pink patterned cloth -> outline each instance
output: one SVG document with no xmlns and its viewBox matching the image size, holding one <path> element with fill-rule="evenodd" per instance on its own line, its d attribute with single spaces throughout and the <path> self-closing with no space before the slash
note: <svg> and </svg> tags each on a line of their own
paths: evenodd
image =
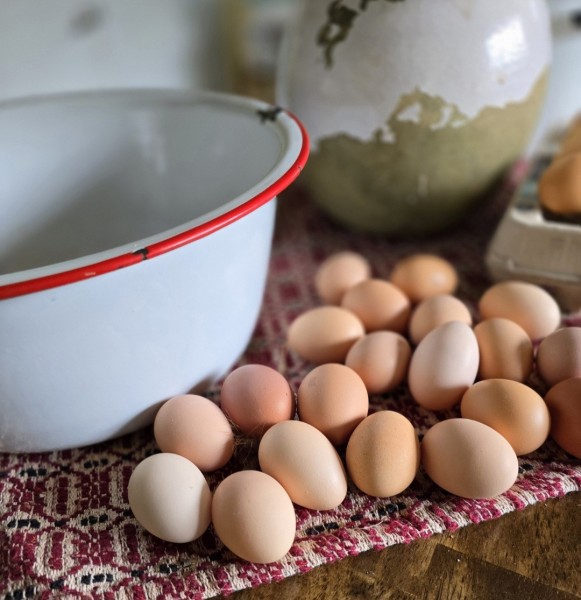
<svg viewBox="0 0 581 600">
<path fill-rule="evenodd" d="M 198 541 L 183 545 L 168 544 L 151 536 L 139 526 L 128 507 L 126 487 L 133 468 L 156 449 L 150 428 L 117 440 L 85 448 L 45 454 L 0 456 L 0 591 L 6 600 L 21 598 L 172 598 L 203 599 L 279 580 L 371 549 L 377 550 L 492 519 L 539 502 L 581 490 L 581 465 L 549 440 L 537 452 L 519 459 L 519 478 L 511 490 L 494 499 L 474 501 L 456 497 L 436 487 L 421 470 L 414 482 L 402 495 L 385 499 L 370 498 L 351 487 L 344 503 L 336 510 L 321 512 L 297 508 L 297 538 L 290 552 L 280 563 L 259 566 L 239 560 L 223 547 L 210 528 Z M 281 199 L 268 283 L 259 324 L 241 363 L 258 362 L 278 368 L 288 379 L 295 390 L 312 367 L 285 349 L 286 332 L 291 320 L 306 309 L 319 305 L 313 286 L 314 273 L 323 258 L 337 250 L 352 249 L 369 258 L 377 277 L 388 277 L 397 259 L 413 252 L 434 252 L 454 262 L 462 279 L 458 296 L 467 302 L 476 317 L 475 303 L 489 283 L 483 263 L 486 246 L 506 203 L 507 193 L 475 212 L 462 226 L 447 234 L 419 241 L 407 240 L 390 241 L 381 237 L 352 234 L 331 222 L 294 189 Z M 416 406 L 404 386 L 390 395 L 371 398 L 372 410 L 393 408 L 411 419 L 421 436 L 436 421 L 458 414 L 457 410 L 436 414 Z M 244 468 L 257 468 L 256 443 L 242 440 L 231 463 L 208 478 L 212 489 L 229 473 Z M 219 382 L 207 395 L 212 398 L 219 398 Z"/>
</svg>

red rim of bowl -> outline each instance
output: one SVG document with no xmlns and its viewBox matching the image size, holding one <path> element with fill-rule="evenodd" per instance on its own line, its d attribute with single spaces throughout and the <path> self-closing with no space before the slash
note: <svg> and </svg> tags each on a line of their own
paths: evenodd
<svg viewBox="0 0 581 600">
<path fill-rule="evenodd" d="M 12 298 L 58 287 L 88 279 L 149 260 L 203 238 L 249 214 L 273 199 L 296 179 L 306 164 L 310 150 L 310 143 L 307 131 L 298 118 L 290 112 L 283 109 L 284 113 L 294 120 L 300 131 L 302 138 L 302 146 L 294 163 L 279 179 L 250 199 L 238 206 L 214 218 L 178 234 L 143 247 L 135 251 L 129 252 L 81 267 L 0 286 L 0 300 Z"/>
</svg>

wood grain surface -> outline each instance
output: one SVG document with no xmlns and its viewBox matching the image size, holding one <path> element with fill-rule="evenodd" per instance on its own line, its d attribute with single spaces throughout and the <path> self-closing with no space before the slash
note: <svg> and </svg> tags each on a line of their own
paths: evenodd
<svg viewBox="0 0 581 600">
<path fill-rule="evenodd" d="M 561 499 L 548 501 L 485 523 L 469 526 L 452 533 L 438 535 L 406 545 L 397 545 L 380 552 L 371 552 L 330 565 L 320 567 L 306 574 L 289 578 L 280 583 L 241 592 L 231 597 L 237 600 L 306 600 L 343 599 L 446 600 L 476 599 L 481 600 L 570 600 L 581 597 L 581 493 L 573 493 Z"/>
</svg>

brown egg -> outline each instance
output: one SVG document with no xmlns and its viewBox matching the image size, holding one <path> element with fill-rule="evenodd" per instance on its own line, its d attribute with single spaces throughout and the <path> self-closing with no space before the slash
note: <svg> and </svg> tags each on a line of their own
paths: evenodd
<svg viewBox="0 0 581 600">
<path fill-rule="evenodd" d="M 409 334 L 412 344 L 417 345 L 430 331 L 447 322 L 456 320 L 472 326 L 472 317 L 470 312 L 466 305 L 459 299 L 449 294 L 442 294 L 425 299 L 416 306 L 411 315 L 409 326 Z"/>
<path fill-rule="evenodd" d="M 175 543 L 186 543 L 198 538 L 204 533 L 210 523 L 212 496 L 206 480 L 200 470 L 190 461 L 184 457 L 171 453 L 159 453 L 148 457 L 138 464 L 132 473 L 128 483 L 128 501 L 134 516 L 145 529 L 155 536 L 163 540 Z"/>
<path fill-rule="evenodd" d="M 345 360 L 345 364 L 359 375 L 363 381 L 369 394 L 383 394 L 396 388 L 405 380 L 411 356 L 411 349 L 407 340 L 398 333 L 390 331 L 379 331 L 368 334 L 356 342 L 349 351 Z"/>
<path fill-rule="evenodd" d="M 521 382 L 525 381 L 533 371 L 534 361 L 534 353 L 532 341 L 524 329 L 513 321 L 503 318 L 492 318 L 481 322 L 474 327 L 474 332 L 479 346 L 480 360 L 478 375 L 479 379 L 490 379 L 494 378 L 509 379 Z"/>
<path fill-rule="evenodd" d="M 491 498 L 507 491 L 515 482 L 518 475 L 518 459 L 512 447 L 505 438 L 489 426 L 473 420 L 462 418 L 452 418 L 438 423 L 427 431 L 421 443 L 421 461 L 427 475 L 439 486 L 450 493 L 467 498 Z"/>
<path fill-rule="evenodd" d="M 545 398 L 551 417 L 551 428 L 550 435 L 561 448 L 575 457 L 581 459 L 581 377 L 576 377 L 559 382 L 548 391 Z"/>
<path fill-rule="evenodd" d="M 409 391 L 418 404 L 430 410 L 447 410 L 459 403 L 464 393 L 475 380 L 478 368 L 479 358 L 478 347 L 475 335 L 469 326 L 458 321 L 451 321 L 440 326 L 427 334 L 417 347 L 412 356 L 408 373 Z"/>
<path fill-rule="evenodd" d="M 344 251 L 329 256 L 320 266 L 316 273 L 314 282 L 317 293 L 320 298 L 324 303 L 334 305 L 339 305 L 346 291 L 363 281 L 371 277 L 371 268 L 368 261 L 364 257 L 357 253 L 349 251 Z"/>
<path fill-rule="evenodd" d="M 451 263 L 441 257 L 430 254 L 414 254 L 399 261 L 393 269 L 390 280 L 405 293 L 412 303 L 417 303 L 430 297 L 443 294 L 452 294 L 457 290 L 459 279 L 456 270 Z"/>
<path fill-rule="evenodd" d="M 540 177 L 538 187 L 539 201 L 544 208 L 554 213 L 562 215 L 569 215 L 581 213 L 581 148 L 575 152 L 564 154 L 555 158 Z"/>
<path fill-rule="evenodd" d="M 298 388 L 298 415 L 301 420 L 310 424 L 326 435 L 333 445 L 345 444 L 355 428 L 368 414 L 369 404 L 368 394 L 364 383 L 360 376 L 347 366 L 333 363 L 318 366 L 306 375 Z"/>
<path fill-rule="evenodd" d="M 279 423 L 267 431 L 260 443 L 258 455 L 261 470 L 275 478 L 285 489 L 295 504 L 314 510 L 327 510 L 335 508 L 342 503 L 347 493 L 347 478 L 342 462 L 335 448 L 323 433 L 307 423 L 294 420 Z"/>
<path fill-rule="evenodd" d="M 344 362 L 347 353 L 353 344 L 365 334 L 364 326 L 358 317 L 347 309 L 335 306 L 325 306 L 312 309 L 302 314 L 291 323 L 287 335 L 287 343 L 290 350 L 295 352 L 302 358 L 317 364 L 322 364 L 328 362 Z"/>
<path fill-rule="evenodd" d="M 561 321 L 561 316 L 559 306 L 552 296 L 542 288 L 532 283 L 511 280 L 498 283 L 489 288 L 481 297 L 479 303 L 479 309 L 482 320 L 498 317 L 512 320 L 522 327 L 532 340 L 539 340 L 556 330 Z"/>
<path fill-rule="evenodd" d="M 544 339 L 538 347 L 536 359 L 538 372 L 547 385 L 552 386 L 559 382 L 569 378 L 581 376 L 581 327 L 566 327 L 556 331 Z"/>
<path fill-rule="evenodd" d="M 212 503 L 212 522 L 215 532 L 226 547 L 237 556 L 251 562 L 265 564 L 280 560 L 287 554 L 293 543 L 296 531 L 296 518 L 292 501 L 282 486 L 273 478 L 265 473 L 252 470 L 243 470 L 228 476 L 220 483 L 215 491 Z"/>
<path fill-rule="evenodd" d="M 234 445 L 234 435 L 230 424 L 222 411 L 215 403 L 208 399 L 197 395 L 181 395 L 172 398 L 163 404 L 156 415 L 154 423 L 154 436 L 159 447 L 164 452 L 170 452 L 183 456 L 192 462 L 202 471 L 214 471 L 225 465 L 230 459 L 233 453 Z"/>
<path fill-rule="evenodd" d="M 391 330 L 401 333 L 406 332 L 411 309 L 410 302 L 403 292 L 391 283 L 380 279 L 368 279 L 349 289 L 344 295 L 341 303 L 342 307 L 349 310 L 358 316 L 368 332 L 382 330 Z"/>
<path fill-rule="evenodd" d="M 380 411 L 368 416 L 359 424 L 350 437 L 346 451 L 346 459 L 349 475 L 357 487 L 366 494 L 379 497 L 387 497 L 401 493 L 411 484 L 418 471 L 420 458 L 418 437 L 411 422 L 401 414 L 391 411 Z"/>
<path fill-rule="evenodd" d="M 276 423 L 293 418 L 295 414 L 295 402 L 293 393 L 287 380 L 277 371 L 267 366 L 258 364 L 251 364 L 239 367 L 231 372 L 224 381 L 221 390 L 220 402 L 222 409 L 243 434 L 254 437 L 260 437 L 270 427 Z"/>
<path fill-rule="evenodd" d="M 462 417 L 481 422 L 491 427 L 506 438 L 518 456 L 530 453 L 539 448 L 546 440 L 549 434 L 550 424 L 550 415 L 544 400 L 536 391 L 520 382 L 506 379 L 488 379 L 479 382 L 470 387 L 463 396 L 460 407 Z"/>
</svg>

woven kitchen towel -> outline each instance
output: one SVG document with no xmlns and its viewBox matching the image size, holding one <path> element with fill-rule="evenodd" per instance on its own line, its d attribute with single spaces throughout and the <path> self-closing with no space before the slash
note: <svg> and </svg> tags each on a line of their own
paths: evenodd
<svg viewBox="0 0 581 600">
<path fill-rule="evenodd" d="M 128 507 L 126 489 L 130 474 L 139 461 L 156 451 L 150 428 L 117 440 L 81 449 L 35 455 L 0 455 L 0 598 L 175 598 L 202 599 L 282 579 L 361 552 L 428 537 L 433 534 L 500 517 L 506 513 L 581 489 L 581 465 L 549 441 L 533 454 L 520 458 L 519 478 L 511 490 L 495 499 L 474 501 L 455 497 L 437 488 L 422 472 L 402 495 L 386 499 L 371 498 L 351 488 L 345 502 L 336 510 L 325 512 L 297 509 L 297 537 L 291 551 L 279 564 L 255 565 L 237 559 L 220 544 L 211 528 L 196 542 L 178 546 L 155 539 L 140 527 Z M 476 211 L 470 220 L 451 233 L 418 242 L 410 240 L 389 241 L 380 237 L 357 235 L 333 224 L 294 189 L 281 199 L 268 283 L 260 319 L 242 363 L 257 362 L 276 367 L 288 378 L 295 390 L 311 366 L 286 350 L 285 337 L 289 322 L 304 310 L 319 305 L 313 286 L 313 276 L 322 259 L 336 250 L 350 249 L 363 253 L 370 261 L 377 277 L 387 277 L 398 258 L 414 252 L 434 252 L 454 262 L 462 279 L 458 294 L 475 311 L 475 302 L 489 283 L 483 264 L 484 249 L 506 203 L 506 195 Z M 437 415 L 415 406 L 404 386 L 391 395 L 371 398 L 372 409 L 396 409 L 411 419 L 420 434 L 440 419 L 458 412 Z M 255 442 L 242 442 L 229 466 L 208 478 L 212 488 L 230 472 L 243 468 L 258 468 Z M 219 398 L 219 382 L 207 395 Z"/>
</svg>

